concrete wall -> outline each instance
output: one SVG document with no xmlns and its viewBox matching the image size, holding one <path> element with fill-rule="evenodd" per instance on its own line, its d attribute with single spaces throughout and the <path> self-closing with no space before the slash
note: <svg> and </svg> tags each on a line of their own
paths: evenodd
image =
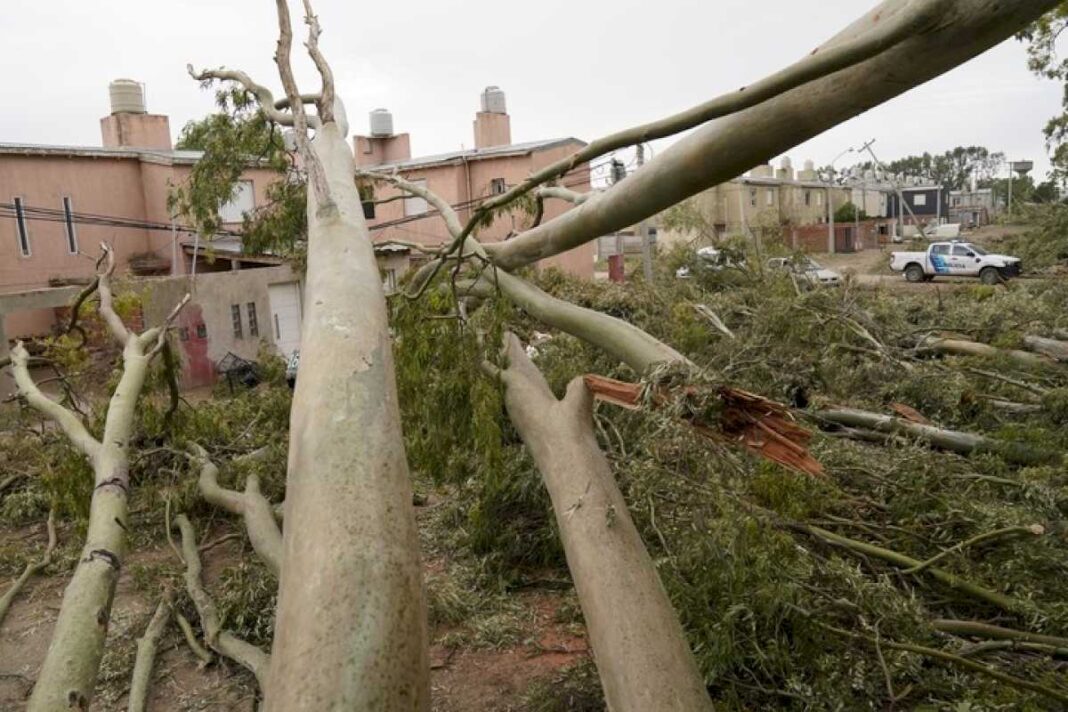
<svg viewBox="0 0 1068 712">
<path fill-rule="evenodd" d="M 206 385 L 213 381 L 215 365 L 229 352 L 250 360 L 256 360 L 262 345 L 274 346 L 268 288 L 272 284 L 299 281 L 300 277 L 287 265 L 272 267 L 197 275 L 192 299 L 180 315 L 177 325 L 179 332 L 174 340 L 181 355 L 184 387 Z M 136 279 L 131 286 L 141 294 L 143 319 L 146 327 L 161 323 L 185 293 L 190 291 L 190 280 L 186 277 Z M 255 303 L 259 331 L 258 336 L 250 336 L 247 312 L 248 302 Z M 242 324 L 242 338 L 234 336 L 231 305 L 240 305 Z M 197 329 L 203 323 L 205 339 L 197 339 Z"/>
</svg>

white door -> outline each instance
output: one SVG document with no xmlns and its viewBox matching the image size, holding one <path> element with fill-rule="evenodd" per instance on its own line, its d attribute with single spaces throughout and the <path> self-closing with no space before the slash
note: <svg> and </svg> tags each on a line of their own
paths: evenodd
<svg viewBox="0 0 1068 712">
<path fill-rule="evenodd" d="M 299 282 L 293 282 L 268 285 L 272 321 L 271 326 L 275 345 L 282 357 L 287 358 L 300 347 L 301 329 L 301 298 Z"/>
</svg>

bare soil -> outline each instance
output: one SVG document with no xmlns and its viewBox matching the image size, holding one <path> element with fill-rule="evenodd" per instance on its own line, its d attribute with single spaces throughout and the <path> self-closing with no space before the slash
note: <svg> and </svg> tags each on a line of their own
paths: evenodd
<svg viewBox="0 0 1068 712">
<path fill-rule="evenodd" d="M 516 594 L 524 629 L 521 644 L 498 649 L 450 648 L 437 643 L 431 648 L 433 710 L 441 712 L 471 711 L 510 712 L 522 709 L 522 696 L 531 684 L 581 660 L 589 654 L 585 638 L 556 619 L 564 595 L 550 590 Z M 254 680 L 246 671 L 224 659 L 202 669 L 172 622 L 162 642 L 155 666 L 149 709 L 153 712 L 174 712 L 190 710 L 230 710 L 254 712 L 257 700 Z M 13 712 L 24 709 L 49 641 L 69 573 L 65 566 L 62 572 L 32 578 L 14 602 L 0 630 L 0 710 Z M 108 652 L 103 663 L 93 710 L 126 710 L 133 650 L 157 603 L 152 593 L 135 584 L 136 570 L 166 562 L 173 555 L 165 544 L 155 548 L 131 552 L 120 580 L 110 623 Z M 242 544 L 234 540 L 204 552 L 205 582 L 210 592 L 224 569 L 238 562 Z M 17 529 L 0 529 L 0 550 L 11 551 L 13 546 L 24 546 L 36 551 L 45 539 L 43 524 Z M 76 535 L 70 530 L 60 530 L 60 540 L 70 542 Z M 431 631 L 431 640 L 439 640 L 444 630 Z M 440 562 L 430 561 L 427 568 L 440 568 Z M 6 590 L 10 577 L 4 577 L 1 590 Z"/>
</svg>

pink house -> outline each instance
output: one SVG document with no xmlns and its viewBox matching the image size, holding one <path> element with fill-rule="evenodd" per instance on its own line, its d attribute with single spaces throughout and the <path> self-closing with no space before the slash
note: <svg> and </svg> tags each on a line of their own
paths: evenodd
<svg viewBox="0 0 1068 712">
<path fill-rule="evenodd" d="M 482 93 L 481 110 L 476 113 L 473 128 L 474 147 L 436 155 L 411 158 L 409 134 L 393 134 L 392 117 L 382 108 L 370 114 L 371 135 L 354 137 L 355 160 L 360 168 L 382 171 L 396 171 L 409 180 L 421 183 L 456 208 L 462 220 L 469 218 L 482 200 L 505 191 L 538 170 L 573 153 L 586 144 L 575 138 L 550 139 L 513 144 L 504 93 L 498 87 L 489 87 Z M 434 246 L 450 240 L 442 221 L 421 198 L 406 197 L 392 187 L 377 186 L 372 201 L 364 202 L 375 243 L 386 243 L 393 240 Z M 540 266 L 555 266 L 579 276 L 593 278 L 595 245 L 589 244 L 542 262 Z M 487 242 L 504 240 L 530 226 L 534 216 L 515 211 L 496 219 L 492 224 L 479 230 L 477 237 Z M 580 192 L 590 191 L 590 170 L 588 164 L 582 164 L 565 176 L 560 183 Z M 563 201 L 546 201 L 543 220 L 552 219 L 572 207 Z"/>
<path fill-rule="evenodd" d="M 43 288 L 86 283 L 92 276 L 100 242 L 109 242 L 115 249 L 121 274 L 173 276 L 191 272 L 197 237 L 178 226 L 166 208 L 171 187 L 185 181 L 201 153 L 173 149 L 168 116 L 146 113 L 141 86 L 131 80 L 117 80 L 110 85 L 112 113 L 101 120 L 102 147 L 0 144 L 0 293 L 1 297 Z M 389 115 L 380 110 L 372 113 L 372 134 L 353 139 L 358 166 L 397 170 L 410 179 L 422 181 L 468 217 L 480 199 L 505 190 L 539 168 L 569 154 L 584 144 L 573 138 L 512 144 L 503 93 L 492 87 L 484 93 L 482 110 L 475 115 L 473 148 L 425 158 L 411 158 L 408 134 L 394 135 Z M 392 189 L 380 187 L 365 206 L 379 250 L 387 287 L 409 267 L 409 251 L 389 246 L 391 240 L 437 244 L 447 240 L 444 226 L 422 200 L 399 196 Z M 265 202 L 265 190 L 279 176 L 267 169 L 248 168 L 233 201 L 221 211 L 230 229 L 239 229 L 242 214 Z M 196 259 L 196 272 L 242 269 L 279 264 L 270 256 L 243 254 L 238 237 L 224 237 L 213 242 L 214 262 Z M 54 307 L 27 308 L 0 314 L 0 339 L 48 334 L 57 321 Z M 579 275 L 592 276 L 593 244 L 546 261 Z M 299 338 L 299 283 L 293 282 L 293 288 L 271 288 L 286 299 L 277 313 L 291 315 L 290 336 L 276 338 L 287 343 Z M 502 240 L 530 224 L 529 215 L 505 216 L 478 233 L 482 240 Z M 589 190 L 589 170 L 584 165 L 565 178 L 564 183 L 580 191 Z M 546 204 L 546 220 L 571 207 L 557 200 Z M 276 317 L 273 296 L 269 314 L 260 313 L 260 320 Z"/>
</svg>

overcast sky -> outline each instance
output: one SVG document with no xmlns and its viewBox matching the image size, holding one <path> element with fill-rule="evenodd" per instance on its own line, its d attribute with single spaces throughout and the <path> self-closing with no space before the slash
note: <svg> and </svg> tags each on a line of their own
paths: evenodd
<svg viewBox="0 0 1068 712">
<path fill-rule="evenodd" d="M 411 133 L 414 156 L 472 145 L 471 122 L 484 86 L 496 83 L 506 91 L 514 142 L 572 135 L 586 140 L 671 113 L 758 79 L 800 57 L 876 3 L 872 0 L 824 0 L 812 4 L 788 0 L 567 0 L 543 0 L 535 5 L 487 0 L 421 0 L 364 2 L 315 0 L 324 30 L 321 45 L 331 62 L 355 132 L 367 132 L 367 111 L 382 106 L 393 111 L 395 130 Z M 4 67 L 4 110 L 0 112 L 0 142 L 100 145 L 99 119 L 108 112 L 107 83 L 117 77 L 145 82 L 149 112 L 169 114 L 175 136 L 185 122 L 212 111 L 212 97 L 186 75 L 185 65 L 237 67 L 278 88 L 272 54 L 278 27 L 271 0 L 8 0 L 0 36 L 0 66 Z M 1028 73 L 1022 44 L 1009 41 L 978 58 L 789 152 L 796 165 L 808 157 L 823 165 L 845 149 L 873 138 L 880 159 L 975 144 L 1036 161 L 1036 176 L 1043 176 L 1048 166 L 1041 128 L 1059 109 L 1061 88 Z M 297 75 L 306 90 L 316 86 L 312 68 L 300 51 Z"/>
</svg>

